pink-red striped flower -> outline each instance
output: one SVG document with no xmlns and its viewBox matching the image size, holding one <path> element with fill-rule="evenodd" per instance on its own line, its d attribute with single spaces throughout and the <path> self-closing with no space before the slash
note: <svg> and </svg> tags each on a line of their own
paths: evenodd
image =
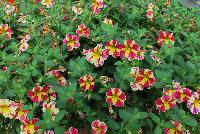
<svg viewBox="0 0 200 134">
<path fill-rule="evenodd" d="M 28 115 L 29 110 L 23 110 L 22 108 L 24 104 L 21 102 L 18 102 L 11 104 L 15 107 L 17 107 L 15 117 L 13 118 L 17 119 L 22 122 L 27 118 L 27 113 Z"/>
<path fill-rule="evenodd" d="M 101 10 L 102 7 L 103 9 L 104 5 L 104 1 L 102 0 L 93 0 L 91 7 L 92 12 L 95 14 L 99 14 Z"/>
<path fill-rule="evenodd" d="M 56 94 L 51 88 L 51 86 L 47 86 L 46 85 L 42 86 L 36 86 L 31 90 L 28 91 L 28 95 L 31 99 L 33 102 L 38 102 L 36 103 L 43 102 L 48 102 L 52 100 L 55 100 L 56 98 Z"/>
<path fill-rule="evenodd" d="M 110 88 L 106 93 L 106 102 L 110 104 L 111 105 L 115 105 L 117 107 L 123 107 L 124 105 L 124 103 L 126 99 L 126 94 L 122 91 L 120 90 L 122 89 L 116 88 Z"/>
<path fill-rule="evenodd" d="M 21 134 L 33 134 L 37 133 L 37 132 L 40 127 L 35 125 L 39 120 L 40 119 L 34 118 L 31 120 L 30 121 L 27 117 L 23 122 L 23 124 L 21 126 Z"/>
<path fill-rule="evenodd" d="M 67 47 L 68 51 L 72 51 L 72 50 L 80 47 L 79 38 L 77 35 L 67 34 L 65 39 L 63 41 L 64 44 L 67 44 Z"/>
<path fill-rule="evenodd" d="M 165 95 L 160 98 L 158 98 L 155 102 L 157 109 L 161 112 L 165 112 L 165 111 L 170 109 L 176 106 L 176 104 L 174 98 L 171 96 Z"/>
<path fill-rule="evenodd" d="M 111 54 L 114 58 L 118 58 L 116 57 L 120 56 L 120 51 L 122 47 L 122 45 L 116 40 L 112 40 L 105 43 L 105 51 L 106 49 L 109 53 L 110 56 Z"/>
<path fill-rule="evenodd" d="M 183 88 L 180 90 L 176 90 L 174 94 L 172 95 L 180 102 L 187 102 L 189 99 L 193 94 L 191 90 L 187 88 Z"/>
<path fill-rule="evenodd" d="M 200 113 L 200 89 L 198 90 L 196 91 L 198 92 L 194 92 L 192 96 L 191 96 L 187 102 L 187 106 L 193 114 L 197 114 Z"/>
<path fill-rule="evenodd" d="M 43 108 L 42 111 L 45 112 L 46 110 L 50 110 L 48 111 L 50 112 L 52 116 L 52 120 L 56 119 L 55 118 L 55 117 L 59 111 L 59 109 L 55 107 L 56 103 L 53 101 L 52 101 L 49 103 L 43 104 Z"/>
<path fill-rule="evenodd" d="M 103 122 L 100 121 L 100 120 L 96 120 L 91 123 L 92 129 L 92 134 L 106 134 L 107 129 L 107 125 Z"/>
<path fill-rule="evenodd" d="M 64 134 L 79 134 L 78 130 L 76 128 L 72 127 L 70 127 L 68 131 L 64 132 Z"/>
<path fill-rule="evenodd" d="M 96 80 L 96 78 L 93 78 L 91 75 L 87 74 L 89 75 L 85 75 L 85 76 L 80 78 L 79 81 L 80 86 L 84 92 L 85 91 L 88 90 L 93 91 L 95 82 Z"/>
<path fill-rule="evenodd" d="M 159 46 L 162 46 L 163 43 L 166 45 L 170 48 L 171 43 L 173 46 L 175 41 L 173 34 L 173 33 L 166 32 L 162 31 L 160 31 L 158 36 L 156 36 L 156 40 L 157 40 Z"/>
<path fill-rule="evenodd" d="M 129 62 L 130 61 L 135 59 L 140 60 L 144 59 L 144 55 L 145 51 L 140 49 L 140 45 L 134 42 L 136 41 L 133 40 L 125 40 L 124 42 L 124 46 L 123 44 L 120 52 L 120 57 L 123 58 L 128 58 Z"/>
<path fill-rule="evenodd" d="M 80 26 L 79 24 L 77 31 L 76 29 L 76 34 L 80 36 L 87 37 L 89 37 L 90 33 L 90 29 L 83 24 L 81 24 Z"/>
<path fill-rule="evenodd" d="M 171 122 L 174 127 L 172 128 L 164 128 L 163 131 L 164 134 L 184 134 L 184 131 L 180 122 L 175 121 L 171 121 Z"/>
<path fill-rule="evenodd" d="M 83 52 L 84 56 L 85 54 L 86 56 L 87 61 L 93 64 L 97 67 L 101 66 L 103 65 L 105 60 L 107 59 L 108 55 L 109 54 L 107 50 L 103 49 L 102 48 L 102 44 L 96 44 L 98 45 L 94 48 L 92 48 L 88 50 L 84 49 Z"/>
<path fill-rule="evenodd" d="M 7 25 L 9 24 L 1 24 L 0 27 L 0 36 L 2 36 L 3 34 L 3 36 L 6 40 L 10 39 L 12 34 L 13 34 L 13 32 L 9 26 Z"/>
<path fill-rule="evenodd" d="M 131 70 L 131 78 L 132 76 L 135 80 L 135 82 L 131 82 L 130 85 L 132 89 L 132 90 L 136 91 L 139 90 L 143 90 L 143 88 L 148 88 L 153 85 L 156 81 L 156 77 L 155 79 L 153 72 L 151 70 L 147 69 L 143 69 L 141 70 L 137 67 L 133 67 Z"/>
</svg>

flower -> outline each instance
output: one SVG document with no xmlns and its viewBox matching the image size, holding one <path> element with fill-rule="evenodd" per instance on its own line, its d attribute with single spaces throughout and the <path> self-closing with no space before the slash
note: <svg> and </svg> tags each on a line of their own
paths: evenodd
<svg viewBox="0 0 200 134">
<path fill-rule="evenodd" d="M 15 114 L 14 118 L 17 119 L 22 122 L 27 118 L 27 113 L 28 115 L 29 110 L 24 110 L 22 109 L 23 105 L 23 103 L 21 102 L 15 102 L 17 103 L 13 103 L 12 106 L 17 107 L 15 112 L 17 113 Z"/>
<path fill-rule="evenodd" d="M 31 99 L 33 102 L 37 102 L 37 103 L 41 102 L 45 102 L 49 101 L 54 100 L 56 99 L 56 95 L 54 91 L 52 90 L 50 86 L 46 86 L 46 85 L 44 86 L 36 86 L 31 90 L 28 91 L 28 95 Z"/>
<path fill-rule="evenodd" d="M 48 109 L 52 116 L 52 120 L 55 120 L 55 117 L 59 111 L 59 109 L 57 108 L 55 108 L 56 103 L 53 101 L 49 102 L 51 103 L 43 104 L 43 108 L 42 111 L 45 112 L 46 110 L 47 109 Z"/>
<path fill-rule="evenodd" d="M 148 88 L 156 82 L 156 78 L 155 78 L 153 73 L 152 71 L 148 69 L 144 69 L 140 70 L 139 67 L 132 67 L 131 70 L 131 78 L 132 76 L 135 80 L 135 82 L 131 82 L 130 85 L 132 89 L 132 90 L 136 91 L 139 90 L 143 90 L 143 88 Z"/>
<path fill-rule="evenodd" d="M 30 120 L 27 118 L 26 118 L 21 126 L 21 134 L 33 134 L 37 133 L 37 131 L 39 128 L 39 126 L 37 126 L 34 124 L 40 120 L 36 118 L 34 118 L 31 120 Z"/>
<path fill-rule="evenodd" d="M 58 80 L 58 84 L 64 86 L 68 84 L 67 79 L 66 81 L 65 77 L 62 76 L 61 72 L 65 72 L 65 68 L 57 70 L 54 70 L 48 71 L 47 75 L 53 76 Z"/>
<path fill-rule="evenodd" d="M 175 121 L 171 121 L 171 122 L 174 127 L 172 128 L 164 128 L 163 130 L 164 134 L 183 134 L 184 132 L 182 128 L 182 126 L 180 122 Z"/>
<path fill-rule="evenodd" d="M 55 2 L 55 0 L 42 0 L 41 3 L 43 5 L 47 7 L 45 8 L 51 8 Z"/>
<path fill-rule="evenodd" d="M 130 61 L 134 59 L 143 59 L 143 57 L 139 58 L 137 57 L 143 56 L 144 51 L 140 51 L 140 46 L 137 44 L 136 44 L 134 40 L 125 40 L 121 50 L 120 53 L 120 57 L 122 58 L 126 58 L 124 57 L 128 58 L 129 62 Z M 141 53 L 138 53 L 139 52 Z"/>
<path fill-rule="evenodd" d="M 1 24 L 0 27 L 0 36 L 4 35 L 2 36 L 6 38 L 4 39 L 8 39 L 6 40 L 10 39 L 12 34 L 13 34 L 13 32 L 9 26 L 7 25 L 9 24 Z"/>
<path fill-rule="evenodd" d="M 104 60 L 106 60 L 108 56 L 108 51 L 104 49 L 102 49 L 102 44 L 96 44 L 98 45 L 94 48 L 88 50 L 84 49 L 83 52 L 84 56 L 85 54 L 86 56 L 87 61 L 93 64 L 97 67 L 102 66 L 104 62 Z"/>
<path fill-rule="evenodd" d="M 194 92 L 194 93 L 189 99 L 187 102 L 187 106 L 191 111 L 193 114 L 198 114 L 200 111 L 200 89 L 196 92 Z"/>
<path fill-rule="evenodd" d="M 72 10 L 74 13 L 80 15 L 78 14 L 82 14 L 83 10 L 82 12 L 82 8 L 77 8 L 76 6 L 72 6 Z"/>
<path fill-rule="evenodd" d="M 105 123 L 98 120 L 96 120 L 91 123 L 92 129 L 92 134 L 106 134 L 107 129 L 107 125 Z"/>
<path fill-rule="evenodd" d="M 68 51 L 71 51 L 75 48 L 79 48 L 80 47 L 79 38 L 77 35 L 67 34 L 65 39 L 63 41 L 64 44 L 67 44 L 67 47 Z"/>
<path fill-rule="evenodd" d="M 149 5 L 148 3 L 148 11 L 147 9 L 146 14 L 147 18 L 151 19 L 152 20 L 154 15 L 154 11 L 153 10 L 154 6 L 151 2 Z"/>
<path fill-rule="evenodd" d="M 54 131 L 52 130 L 47 130 L 43 133 L 46 134 L 54 134 Z"/>
<path fill-rule="evenodd" d="M 96 80 L 96 78 L 93 78 L 91 75 L 87 74 L 89 75 L 85 75 L 85 76 L 80 78 L 79 81 L 80 86 L 84 91 L 88 90 L 93 91 L 95 82 Z"/>
<path fill-rule="evenodd" d="M 164 95 L 173 96 L 174 98 L 174 92 L 175 94 L 176 90 L 167 89 L 163 89 L 163 93 Z"/>
<path fill-rule="evenodd" d="M 185 102 L 189 100 L 189 98 L 193 95 L 191 90 L 187 88 L 183 88 L 180 90 L 176 90 L 174 94 L 174 96 L 177 100 L 181 102 Z"/>
<path fill-rule="evenodd" d="M 102 21 L 102 22 L 109 25 L 113 25 L 113 20 L 106 18 Z"/>
<path fill-rule="evenodd" d="M 0 69 L 4 72 L 6 72 L 8 67 L 6 66 L 5 66 Z"/>
<path fill-rule="evenodd" d="M 19 53 L 26 51 L 29 45 L 29 44 L 23 41 L 22 40 L 19 44 Z"/>
<path fill-rule="evenodd" d="M 162 31 L 160 31 L 158 36 L 156 36 L 156 40 L 157 40 L 159 46 L 163 46 L 162 45 L 164 42 L 166 46 L 167 45 L 169 49 L 171 44 L 174 45 L 175 40 L 174 39 L 173 33 L 166 32 Z"/>
<path fill-rule="evenodd" d="M 11 119 L 15 116 L 17 107 L 13 105 L 15 102 L 8 99 L 0 99 L 0 114 L 1 114 L 6 118 L 10 118 Z"/>
<path fill-rule="evenodd" d="M 79 134 L 77 129 L 73 127 L 71 127 L 70 126 L 69 131 L 63 133 L 66 134 Z"/>
<path fill-rule="evenodd" d="M 136 59 L 139 60 L 143 60 L 144 58 L 144 53 L 147 51 L 145 50 L 138 50 L 136 53 Z"/>
<path fill-rule="evenodd" d="M 142 91 L 143 89 L 142 85 L 140 83 L 130 82 L 130 85 L 133 91 L 138 91 L 138 90 Z"/>
<path fill-rule="evenodd" d="M 80 26 L 79 24 L 77 31 L 76 29 L 76 34 L 80 36 L 87 37 L 89 37 L 90 33 L 90 29 L 83 24 L 81 24 Z"/>
<path fill-rule="evenodd" d="M 160 98 L 158 98 L 155 102 L 157 109 L 161 112 L 165 112 L 165 111 L 170 109 L 176 106 L 176 104 L 174 98 L 171 96 L 165 95 Z"/>
<path fill-rule="evenodd" d="M 143 88 L 146 88 L 151 86 L 152 85 L 156 82 L 156 80 L 154 76 L 152 71 L 148 69 L 144 69 L 140 71 L 140 75 L 137 77 L 136 78 L 136 82 L 141 84 Z"/>
<path fill-rule="evenodd" d="M 93 0 L 91 7 L 92 12 L 95 14 L 99 14 L 101 10 L 99 9 L 103 8 L 104 4 L 103 0 Z"/>
<path fill-rule="evenodd" d="M 159 52 L 156 50 L 157 49 L 153 50 L 152 49 L 150 56 L 154 61 L 158 62 L 158 65 L 161 63 L 160 58 L 155 55 Z"/>
<path fill-rule="evenodd" d="M 112 40 L 105 43 L 105 51 L 106 49 L 109 53 L 110 56 L 111 54 L 114 58 L 118 58 L 116 57 L 120 56 L 120 52 L 122 45 L 120 43 L 119 44 L 117 40 Z"/>
<path fill-rule="evenodd" d="M 110 104 L 111 105 L 115 105 L 117 107 L 123 107 L 124 105 L 124 103 L 126 99 L 126 94 L 125 93 L 120 90 L 122 89 L 116 88 L 110 88 L 106 93 L 106 102 Z"/>
<path fill-rule="evenodd" d="M 41 31 L 42 34 L 45 35 L 46 35 L 51 32 L 51 30 L 48 25 L 44 25 Z"/>
</svg>

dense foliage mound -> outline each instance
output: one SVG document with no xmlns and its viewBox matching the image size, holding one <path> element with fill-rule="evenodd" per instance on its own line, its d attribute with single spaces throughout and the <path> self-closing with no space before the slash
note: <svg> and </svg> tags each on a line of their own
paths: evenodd
<svg viewBox="0 0 200 134">
<path fill-rule="evenodd" d="M 26 134 L 42 133 L 47 134 L 106 134 L 135 134 L 139 133 L 150 134 L 178 134 L 187 133 L 198 134 L 200 130 L 200 28 L 199 9 L 182 7 L 178 0 L 97 0 L 8 0 L 0 0 L 0 7 L 0 120 L 0 133 L 11 134 L 19 133 Z"/>
</svg>

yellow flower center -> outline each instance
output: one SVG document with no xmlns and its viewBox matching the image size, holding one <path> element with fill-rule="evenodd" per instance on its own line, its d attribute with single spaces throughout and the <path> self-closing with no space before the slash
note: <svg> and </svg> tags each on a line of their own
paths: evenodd
<svg viewBox="0 0 200 134">
<path fill-rule="evenodd" d="M 1 108 L 3 113 L 9 113 L 10 111 L 9 106 L 7 105 L 4 105 L 0 106 L 0 108 Z"/>
<path fill-rule="evenodd" d="M 117 48 L 113 45 L 112 45 L 108 47 L 111 52 L 117 51 L 116 50 Z"/>
<path fill-rule="evenodd" d="M 119 96 L 117 95 L 113 95 L 112 98 L 113 103 L 115 103 L 119 100 L 120 100 Z"/>
<path fill-rule="evenodd" d="M 200 99 L 196 99 L 194 102 L 195 107 L 200 107 Z"/>
<path fill-rule="evenodd" d="M 164 102 L 165 109 L 170 109 L 169 102 Z"/>
<path fill-rule="evenodd" d="M 93 55 L 93 58 L 97 60 L 98 59 L 101 57 L 101 53 L 100 50 L 96 50 Z"/>
<path fill-rule="evenodd" d="M 102 132 L 102 128 L 100 127 L 98 127 L 96 131 L 99 133 Z"/>
<path fill-rule="evenodd" d="M 35 130 L 34 129 L 34 124 L 30 123 L 31 124 L 26 125 L 25 131 L 29 131 L 31 133 L 29 134 L 34 134 Z"/>
</svg>

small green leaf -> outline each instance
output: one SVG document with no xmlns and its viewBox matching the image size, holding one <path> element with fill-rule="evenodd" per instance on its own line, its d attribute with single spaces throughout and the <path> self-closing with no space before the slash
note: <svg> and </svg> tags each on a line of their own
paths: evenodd
<svg viewBox="0 0 200 134">
<path fill-rule="evenodd" d="M 159 122 L 160 124 L 160 118 L 156 115 L 153 113 L 149 113 L 150 116 L 153 121 L 158 124 Z"/>
<path fill-rule="evenodd" d="M 59 122 L 61 120 L 63 120 L 61 119 L 65 116 L 66 112 L 67 111 L 63 110 L 59 112 L 56 116 L 54 121 L 57 122 Z"/>
</svg>

